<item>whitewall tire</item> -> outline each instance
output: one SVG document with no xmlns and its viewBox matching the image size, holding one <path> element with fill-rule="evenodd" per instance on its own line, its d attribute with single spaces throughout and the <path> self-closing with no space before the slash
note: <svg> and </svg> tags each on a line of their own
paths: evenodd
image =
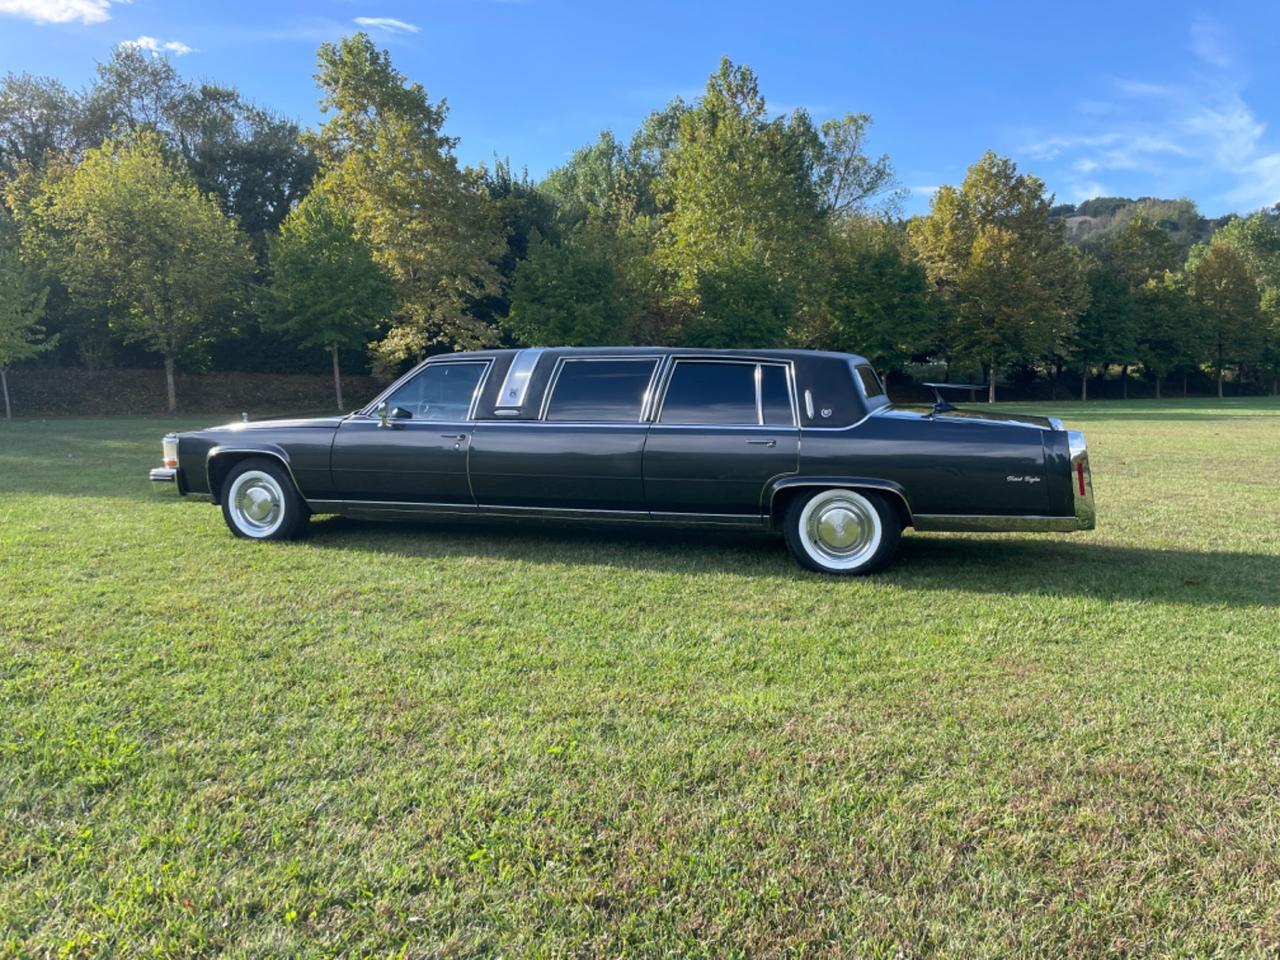
<svg viewBox="0 0 1280 960">
<path fill-rule="evenodd" d="M 225 521 L 232 533 L 239 537 L 260 540 L 280 540 L 296 538 L 304 531 L 309 519 L 309 510 L 297 491 L 286 469 L 275 458 L 254 458 L 238 462 L 228 474 L 222 486 L 221 505 Z"/>
<path fill-rule="evenodd" d="M 834 575 L 856 575 L 870 573 L 884 568 L 892 558 L 900 541 L 901 525 L 897 512 L 882 494 L 871 491 L 832 488 L 799 495 L 788 506 L 783 519 L 783 531 L 788 547 L 799 562 L 810 569 Z"/>
</svg>

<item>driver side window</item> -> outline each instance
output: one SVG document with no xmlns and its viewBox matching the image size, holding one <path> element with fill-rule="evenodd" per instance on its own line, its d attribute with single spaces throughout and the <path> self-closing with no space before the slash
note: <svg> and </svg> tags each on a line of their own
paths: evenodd
<svg viewBox="0 0 1280 960">
<path fill-rule="evenodd" d="M 392 418 L 432 421 L 463 421 L 468 419 L 475 394 L 487 364 L 479 362 L 448 362 L 430 364 L 386 399 Z"/>
</svg>

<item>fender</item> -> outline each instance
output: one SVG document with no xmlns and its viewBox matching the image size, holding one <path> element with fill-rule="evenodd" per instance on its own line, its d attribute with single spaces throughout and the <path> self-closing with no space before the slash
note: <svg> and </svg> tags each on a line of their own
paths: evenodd
<svg viewBox="0 0 1280 960">
<path fill-rule="evenodd" d="M 206 455 L 206 479 L 212 500 L 216 505 L 219 501 L 221 482 L 231 462 L 247 455 L 269 456 L 279 460 L 288 472 L 296 490 L 301 494 L 301 489 L 294 474 L 288 453 L 280 445 L 268 442 L 247 440 L 228 445 L 216 445 L 210 448 Z"/>
<path fill-rule="evenodd" d="M 905 489 L 896 482 L 879 478 L 850 476 L 798 476 L 792 475 L 775 480 L 766 485 L 763 496 L 764 513 L 776 527 L 777 520 L 774 516 L 773 504 L 777 495 L 785 490 L 802 487 L 845 488 L 864 488 L 882 491 L 894 495 L 900 500 L 905 511 L 908 525 L 914 524 L 914 515 Z"/>
</svg>

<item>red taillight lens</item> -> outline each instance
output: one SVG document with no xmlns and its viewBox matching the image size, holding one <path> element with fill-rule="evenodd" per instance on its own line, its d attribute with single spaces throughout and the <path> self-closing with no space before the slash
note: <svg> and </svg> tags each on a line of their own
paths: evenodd
<svg viewBox="0 0 1280 960">
<path fill-rule="evenodd" d="M 1077 462 L 1077 469 L 1078 491 L 1080 496 L 1086 496 L 1085 482 L 1084 467 L 1083 461 Z"/>
</svg>

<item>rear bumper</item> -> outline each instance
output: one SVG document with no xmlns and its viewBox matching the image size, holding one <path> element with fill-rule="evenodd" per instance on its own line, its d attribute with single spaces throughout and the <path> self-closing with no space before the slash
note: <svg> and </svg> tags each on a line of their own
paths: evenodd
<svg viewBox="0 0 1280 960">
<path fill-rule="evenodd" d="M 1068 431 L 1071 472 L 1071 482 L 1073 493 L 1074 515 L 1079 525 L 1075 529 L 1090 530 L 1096 528 L 1096 511 L 1086 442 L 1082 431 Z"/>
<path fill-rule="evenodd" d="M 952 532 L 1073 532 L 1094 528 L 1093 519 L 1086 520 L 1077 516 L 981 515 L 944 515 L 914 514 L 913 525 L 919 531 Z"/>
</svg>

